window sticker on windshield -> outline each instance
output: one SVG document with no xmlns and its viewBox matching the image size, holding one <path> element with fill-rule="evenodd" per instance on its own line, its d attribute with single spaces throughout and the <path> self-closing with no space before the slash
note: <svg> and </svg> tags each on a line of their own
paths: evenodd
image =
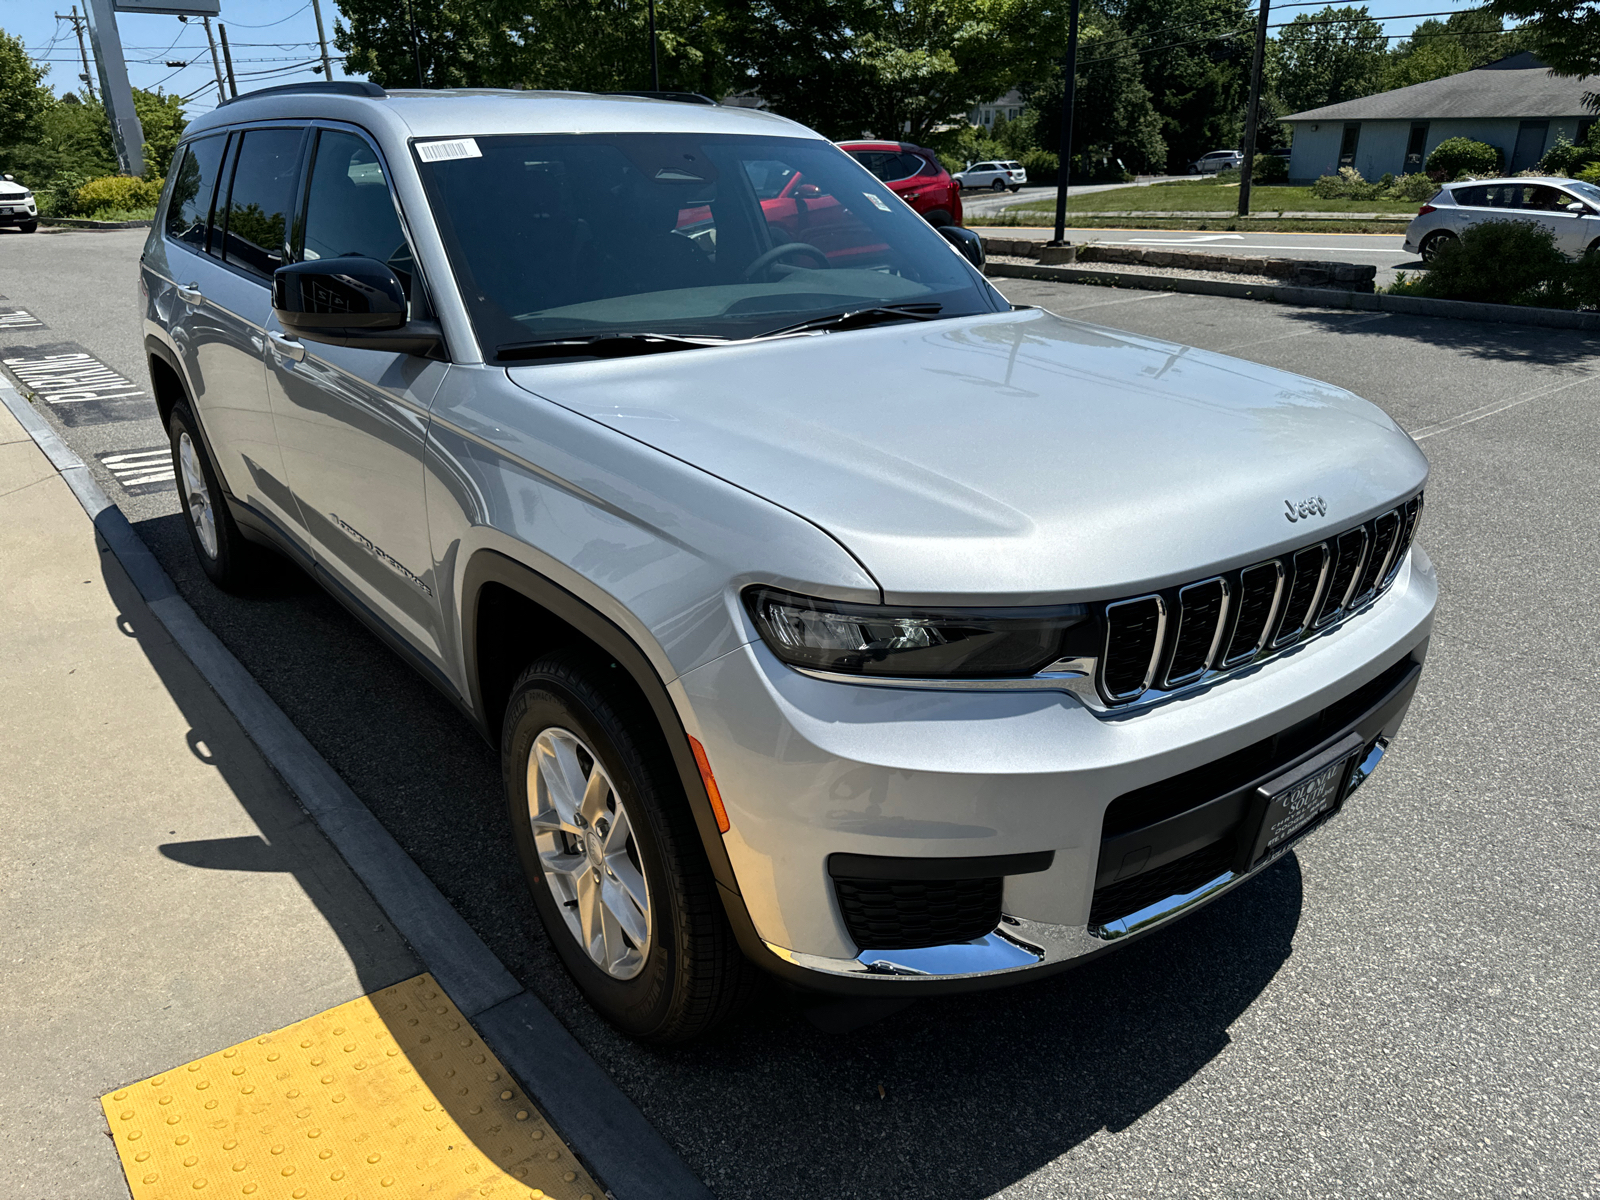
<svg viewBox="0 0 1600 1200">
<path fill-rule="evenodd" d="M 434 162 L 458 159 L 483 157 L 474 137 L 423 142 L 419 142 L 416 147 L 419 157 L 425 162 Z"/>
<path fill-rule="evenodd" d="M 866 199 L 878 209 L 884 212 L 890 212 L 889 206 L 877 195 L 869 192 L 862 192 Z"/>
</svg>

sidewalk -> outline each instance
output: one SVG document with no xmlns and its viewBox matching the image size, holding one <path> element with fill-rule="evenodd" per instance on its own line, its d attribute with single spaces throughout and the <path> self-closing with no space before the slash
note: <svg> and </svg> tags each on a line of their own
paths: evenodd
<svg viewBox="0 0 1600 1200">
<path fill-rule="evenodd" d="M 425 1000 L 423 1026 L 471 1031 L 337 852 L 147 606 L 97 534 L 81 504 L 23 427 L 0 406 L 0 776 L 7 835 L 0 841 L 5 1034 L 0 1046 L 0 1197 L 135 1197 L 192 1194 L 190 1176 L 228 1156 L 272 1177 L 262 1195 L 368 1195 L 398 1155 L 413 1194 L 433 1165 L 428 1139 L 467 1142 L 440 1169 L 488 1170 L 471 1178 L 497 1195 L 593 1195 L 598 1189 L 483 1045 L 461 1043 L 463 1059 L 494 1081 L 489 1112 L 454 1098 L 430 1103 L 430 1089 L 444 1092 L 402 1010 Z M 293 1036 L 318 1032 L 325 1041 L 364 1021 L 371 1072 L 406 1075 L 419 1129 L 380 1166 L 364 1167 L 400 1123 L 398 1099 L 349 1086 L 349 1111 L 327 1109 L 326 1140 L 301 1143 L 308 1162 L 334 1160 L 336 1186 L 291 1180 L 265 1142 L 301 1134 L 313 1140 L 325 1131 L 294 1083 L 321 1061 L 314 1046 L 297 1068 L 289 1037 L 266 1037 L 302 1021 Z M 127 1166 L 153 1146 L 174 1168 L 165 1174 Z M 514 1157 L 498 1124 L 489 1129 L 499 1102 L 520 1140 Z M 140 1110 L 113 1137 L 106 1113 Z M 189 1094 L 178 1082 L 218 1080 L 217 1091 Z M 259 1050 L 251 1077 L 261 1089 L 231 1078 Z M 142 1125 L 150 1136 L 140 1144 L 126 1133 Z"/>
</svg>

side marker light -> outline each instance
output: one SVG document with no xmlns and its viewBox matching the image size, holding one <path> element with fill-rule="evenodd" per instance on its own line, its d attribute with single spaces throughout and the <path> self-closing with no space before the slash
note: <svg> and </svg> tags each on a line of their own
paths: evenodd
<svg viewBox="0 0 1600 1200">
<path fill-rule="evenodd" d="M 695 761 L 706 790 L 720 832 L 725 834 L 730 830 L 731 825 L 703 745 L 691 735 L 689 739 Z"/>
</svg>

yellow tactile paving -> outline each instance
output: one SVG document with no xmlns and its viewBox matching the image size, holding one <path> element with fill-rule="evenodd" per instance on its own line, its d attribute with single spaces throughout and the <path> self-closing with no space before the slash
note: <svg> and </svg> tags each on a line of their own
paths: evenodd
<svg viewBox="0 0 1600 1200">
<path fill-rule="evenodd" d="M 210 1197 L 248 1197 L 253 1200 L 382 1200 L 394 1197 L 596 1200 L 602 1192 L 430 975 L 426 974 L 106 1095 L 103 1106 L 135 1200 L 205 1200 Z"/>
</svg>

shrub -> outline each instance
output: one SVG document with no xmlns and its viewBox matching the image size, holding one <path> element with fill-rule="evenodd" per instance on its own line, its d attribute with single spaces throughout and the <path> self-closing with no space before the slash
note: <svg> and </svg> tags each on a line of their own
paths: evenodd
<svg viewBox="0 0 1600 1200">
<path fill-rule="evenodd" d="M 1331 199 L 1370 200 L 1379 198 L 1383 190 L 1382 185 L 1366 182 L 1354 167 L 1341 167 L 1337 174 L 1320 177 L 1312 186 L 1312 194 L 1318 198 Z"/>
<path fill-rule="evenodd" d="M 1553 232 L 1529 221 L 1490 219 L 1467 227 L 1456 241 L 1442 245 L 1425 276 L 1415 286 L 1416 291 L 1437 298 L 1490 303 L 1539 304 L 1552 301 L 1564 307 L 1566 281 L 1573 268 L 1563 253 L 1556 247 Z"/>
<path fill-rule="evenodd" d="M 1252 161 L 1252 181 L 1264 184 L 1286 182 L 1289 176 L 1288 164 L 1283 158 L 1273 154 L 1257 154 Z"/>
<path fill-rule="evenodd" d="M 1588 166 L 1600 163 L 1600 147 L 1596 143 L 1596 136 L 1592 132 L 1587 144 L 1574 144 L 1563 135 L 1558 136 L 1556 143 L 1538 163 L 1535 174 L 1562 177 L 1575 177 Z"/>
<path fill-rule="evenodd" d="M 1585 168 L 1577 174 L 1576 178 L 1582 181 L 1600 185 L 1600 162 L 1597 162 Z"/>
<path fill-rule="evenodd" d="M 1395 179 L 1387 193 L 1387 198 L 1421 203 L 1431 198 L 1439 189 L 1439 184 L 1425 174 L 1420 173 L 1404 174 Z"/>
<path fill-rule="evenodd" d="M 129 211 L 153 207 L 158 201 L 162 185 L 160 179 L 150 180 L 126 176 L 108 176 L 88 181 L 78 188 L 73 195 L 73 210 L 86 215 L 101 210 Z"/>
<path fill-rule="evenodd" d="M 1024 152 L 1018 160 L 1026 171 L 1029 183 L 1043 183 L 1055 181 L 1059 168 L 1059 157 L 1057 153 L 1042 149 L 1033 149 Z"/>
<path fill-rule="evenodd" d="M 1440 172 L 1445 180 L 1453 180 L 1467 174 L 1487 176 L 1497 174 L 1503 169 L 1503 155 L 1499 149 L 1467 138 L 1451 138 L 1441 142 L 1428 157 L 1425 167 L 1429 173 Z"/>
</svg>

